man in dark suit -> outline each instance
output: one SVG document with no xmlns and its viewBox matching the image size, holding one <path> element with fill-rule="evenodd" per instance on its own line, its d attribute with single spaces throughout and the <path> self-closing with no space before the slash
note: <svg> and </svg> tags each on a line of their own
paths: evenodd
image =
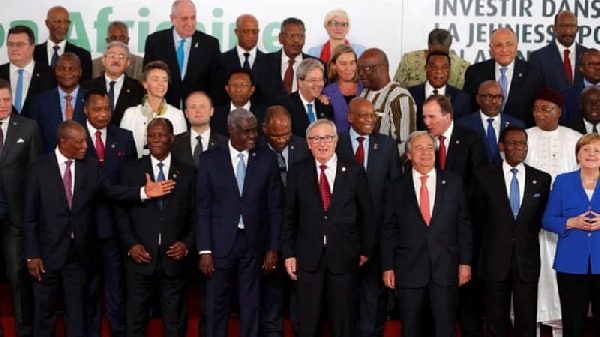
<svg viewBox="0 0 600 337">
<path fill-rule="evenodd" d="M 472 112 L 469 94 L 452 86 L 447 84 L 450 73 L 450 57 L 447 53 L 440 51 L 432 51 L 427 54 L 425 69 L 426 77 L 426 82 L 407 88 L 413 98 L 414 102 L 417 107 L 416 120 L 417 130 L 425 130 L 426 128 L 423 122 L 422 106 L 426 98 L 433 94 L 445 95 L 450 98 L 453 106 L 453 118 L 456 120 L 471 113 Z"/>
<path fill-rule="evenodd" d="M 35 38 L 32 29 L 26 26 L 19 25 L 9 29 L 7 37 L 7 47 L 9 62 L 0 66 L 0 78 L 10 82 L 13 94 L 13 104 L 18 114 L 28 117 L 28 110 L 33 96 L 37 94 L 51 89 L 56 86 L 56 81 L 53 69 L 47 65 L 41 62 L 35 62 L 33 59 L 34 44 Z"/>
<path fill-rule="evenodd" d="M 94 87 L 104 89 L 108 94 L 111 113 L 111 119 L 110 123 L 115 126 L 119 126 L 124 113 L 127 108 L 140 104 L 145 94 L 145 89 L 139 81 L 126 75 L 125 72 L 130 64 L 130 55 L 128 46 L 122 42 L 118 41 L 114 41 L 107 44 L 104 50 L 101 60 L 104 67 L 104 73 L 100 77 L 94 78 L 82 84 L 87 89 Z"/>
<path fill-rule="evenodd" d="M 472 187 L 472 210 L 474 226 L 478 227 L 482 234 L 482 244 L 478 264 L 478 275 L 485 283 L 485 297 L 488 336 L 509 336 L 511 297 L 514 310 L 514 336 L 536 336 L 537 295 L 540 265 L 539 231 L 542 225 L 542 218 L 548 199 L 551 183 L 551 175 L 524 164 L 527 153 L 527 135 L 524 129 L 515 125 L 505 128 L 500 136 L 499 145 L 506 158 L 503 162 L 476 172 Z"/>
<path fill-rule="evenodd" d="M 281 180 L 275 156 L 267 147 L 255 148 L 255 141 L 257 136 L 256 119 L 249 110 L 237 109 L 230 113 L 228 120 L 230 141 L 205 152 L 200 158 L 197 187 L 196 247 L 200 256 L 199 269 L 208 278 L 207 285 L 207 331 L 209 336 L 220 337 L 227 336 L 228 321 L 231 293 L 234 282 L 234 275 L 238 275 L 240 307 L 241 337 L 258 336 L 260 306 L 261 273 L 270 274 L 276 270 L 278 260 L 279 238 L 282 215 L 282 195 Z"/>
<path fill-rule="evenodd" d="M 18 336 L 33 336 L 33 301 L 31 285 L 31 279 L 28 275 L 23 252 L 23 219 L 25 174 L 29 165 L 42 154 L 42 145 L 37 124 L 30 120 L 11 113 L 12 101 L 10 84 L 4 80 L 0 80 L 0 140 L 3 140 L 3 146 L 0 152 L 0 232 L 2 236 L 3 253 L 6 265 L 6 275 L 11 285 L 12 302 L 14 307 L 15 330 Z"/>
<path fill-rule="evenodd" d="M 81 67 L 78 57 L 72 53 L 68 52 L 59 57 L 55 71 L 58 84 L 58 87 L 36 95 L 33 99 L 29 113 L 29 117 L 37 122 L 40 129 L 44 151 L 46 153 L 52 152 L 55 148 L 57 144 L 56 131 L 59 125 L 64 121 L 73 119 L 83 125 L 85 124 L 84 103 L 84 98 L 87 91 L 79 85 L 79 79 L 81 75 Z"/>
<path fill-rule="evenodd" d="M 423 310 L 432 310 L 435 336 L 456 336 L 455 316 L 458 287 L 469 282 L 471 275 L 472 241 L 472 230 L 465 191 L 460 177 L 450 171 L 435 169 L 435 138 L 424 131 L 415 131 L 408 137 L 406 152 L 414 167 L 402 177 L 393 181 L 387 193 L 382 239 L 382 252 L 383 278 L 385 285 L 398 291 L 402 324 L 402 337 L 421 336 L 423 325 Z"/>
<path fill-rule="evenodd" d="M 324 67 L 320 61 L 311 58 L 301 62 L 296 71 L 297 75 L 298 90 L 277 100 L 277 104 L 285 107 L 290 113 L 292 117 L 292 133 L 301 137 L 305 137 L 308 125 L 318 119 L 328 119 L 333 121 L 334 115 L 332 106 L 323 104 L 319 99 L 322 90 L 324 86 Z"/>
<path fill-rule="evenodd" d="M 265 107 L 259 104 L 253 103 L 252 98 L 255 91 L 255 78 L 252 71 L 242 68 L 238 68 L 228 75 L 228 80 L 224 88 L 230 100 L 230 102 L 216 107 L 214 116 L 211 120 L 211 126 L 218 134 L 228 136 L 228 128 L 227 121 L 229 112 L 239 108 L 243 108 L 252 112 L 255 116 L 259 124 L 263 122 Z M 263 130 L 257 130 L 260 136 Z"/>
<path fill-rule="evenodd" d="M 219 41 L 211 36 L 196 30 L 196 9 L 194 3 L 190 0 L 175 0 L 171 8 L 172 10 L 170 18 L 174 28 L 158 31 L 148 36 L 145 44 L 144 65 L 155 60 L 161 60 L 168 64 L 171 73 L 169 89 L 165 97 L 168 103 L 179 108 L 184 109 L 184 100 L 190 92 L 200 90 L 209 94 L 214 102 L 218 104 L 222 101 L 222 90 L 219 86 L 219 75 L 221 70 Z"/>
<path fill-rule="evenodd" d="M 149 201 L 130 207 L 118 207 L 118 227 L 122 242 L 130 258 L 126 258 L 127 284 L 128 293 L 127 300 L 128 336 L 146 336 L 152 295 L 157 283 L 162 310 L 164 336 L 185 336 L 187 324 L 187 276 L 191 266 L 188 252 L 193 252 L 194 238 L 193 234 L 195 173 L 193 167 L 181 163 L 171 156 L 171 149 L 175 138 L 172 125 L 168 119 L 156 118 L 148 124 L 147 138 L 150 155 L 126 165 L 123 169 L 121 180 L 124 185 L 137 186 L 143 182 L 143 173 L 152 175 L 155 181 L 170 179 L 178 183 L 170 195 Z"/>
<path fill-rule="evenodd" d="M 355 98 L 349 103 L 348 118 L 351 125 L 350 129 L 340 135 L 336 151 L 339 156 L 357 161 L 365 167 L 374 213 L 376 232 L 374 254 L 360 270 L 360 299 L 359 326 L 360 336 L 382 336 L 383 332 L 386 310 L 386 292 L 381 277 L 382 273 L 380 251 L 380 237 L 383 220 L 386 190 L 391 181 L 399 177 L 401 172 L 399 155 L 395 141 L 390 137 L 373 132 L 377 117 L 370 101 L 364 98 Z"/>
<path fill-rule="evenodd" d="M 552 30 L 555 36 L 555 40 L 542 48 L 532 51 L 529 56 L 529 62 L 538 67 L 542 72 L 545 78 L 545 82 L 546 86 L 560 92 L 576 83 L 581 83 L 582 79 L 581 73 L 577 70 L 580 65 L 580 58 L 583 51 L 588 49 L 576 42 L 576 38 L 578 31 L 578 25 L 576 16 L 570 11 L 561 11 L 555 15 Z"/>
<path fill-rule="evenodd" d="M 276 155 L 283 186 L 287 184 L 287 174 L 290 168 L 297 162 L 310 156 L 305 139 L 292 134 L 291 127 L 291 117 L 289 113 L 284 107 L 275 105 L 268 108 L 265 113 L 265 118 L 262 124 L 264 135 L 257 140 L 257 146 L 268 146 Z M 264 336 L 269 337 L 282 337 L 284 333 L 283 294 L 288 288 L 286 273 L 284 268 L 277 268 L 274 273 L 264 278 L 261 313 L 261 325 Z M 289 303 L 288 307 L 294 335 L 299 335 L 298 300 L 297 291 L 293 284 L 289 284 Z"/>
<path fill-rule="evenodd" d="M 581 63 L 578 68 L 583 77 L 583 82 L 575 83 L 572 86 L 562 91 L 564 102 L 562 105 L 562 113 L 559 119 L 561 124 L 581 116 L 580 101 L 581 94 L 584 88 L 600 85 L 600 71 L 598 71 L 598 64 L 600 64 L 600 51 L 593 48 L 584 51 L 581 56 Z"/>
<path fill-rule="evenodd" d="M 481 135 L 485 143 L 487 152 L 488 166 L 502 162 L 497 139 L 504 128 L 510 125 L 516 125 L 524 128 L 525 126 L 521 121 L 507 114 L 501 112 L 503 97 L 502 87 L 495 80 L 488 80 L 481 83 L 476 99 L 480 110 L 456 120 L 456 124 L 463 126 L 475 131 Z"/>
<path fill-rule="evenodd" d="M 592 133 L 598 133 L 600 120 L 600 88 L 593 86 L 583 89 L 580 100 L 580 105 L 582 112 L 582 116 L 569 121 L 564 125 L 582 134 Z"/>
<path fill-rule="evenodd" d="M 282 229 L 281 250 L 287 272 L 291 279 L 296 282 L 299 300 L 300 336 L 315 336 L 320 328 L 319 324 L 321 303 L 326 290 L 333 337 L 356 336 L 356 323 L 359 288 L 359 269 L 374 255 L 375 235 L 375 228 L 369 188 L 364 168 L 354 160 L 349 160 L 335 154 L 338 138 L 335 125 L 331 120 L 320 119 L 310 125 L 306 133 L 308 146 L 313 156 L 296 163 L 288 174 L 285 203 L 284 222 Z"/>
<path fill-rule="evenodd" d="M 498 28 L 492 34 L 489 46 L 493 59 L 471 65 L 465 72 L 465 83 L 463 90 L 469 93 L 472 99 L 471 105 L 474 110 L 480 108 L 475 100 L 480 84 L 487 80 L 497 80 L 503 89 L 504 93 L 503 111 L 524 122 L 527 127 L 534 126 L 533 116 L 531 112 L 536 91 L 544 86 L 544 78 L 542 72 L 535 66 L 530 63 L 516 58 L 518 45 L 515 33 L 510 28 Z"/>
<path fill-rule="evenodd" d="M 103 175 L 99 163 L 94 159 L 85 157 L 87 150 L 87 135 L 84 128 L 76 121 L 67 121 L 59 125 L 57 133 L 58 145 L 54 152 L 45 155 L 29 166 L 25 191 L 24 252 L 29 272 L 34 277 L 35 325 L 36 336 L 47 337 L 54 335 L 58 297 L 62 290 L 65 295 L 66 332 L 68 336 L 85 336 L 85 295 L 87 291 L 87 271 L 94 266 L 94 257 L 96 253 L 96 231 L 92 218 L 97 195 L 101 192 L 107 196 L 117 200 L 134 202 L 151 197 L 161 196 L 173 189 L 174 181 L 152 182 L 146 175 L 146 184 L 143 188 L 115 186 Z"/>
<path fill-rule="evenodd" d="M 116 217 L 113 203 L 106 198 L 99 198 L 94 215 L 98 234 L 101 257 L 96 263 L 103 268 L 96 268 L 91 271 L 87 309 L 87 336 L 101 336 L 101 317 L 100 274 L 104 275 L 106 315 L 108 319 L 112 336 L 125 336 L 126 325 L 124 254 L 118 235 L 116 227 Z M 87 156 L 97 159 L 101 164 L 102 173 L 114 184 L 119 182 L 122 168 L 124 164 L 137 158 L 136 148 L 131 132 L 109 124 L 111 120 L 110 102 L 109 97 L 103 87 L 90 89 L 85 96 L 84 112 L 87 118 L 85 126 L 87 133 Z"/>
<path fill-rule="evenodd" d="M 59 6 L 49 8 L 45 22 L 49 32 L 49 37 L 47 41 L 41 44 L 36 45 L 33 56 L 34 60 L 49 65 L 55 69 L 59 57 L 68 52 L 74 53 L 79 57 L 81 64 L 82 74 L 79 80 L 82 83 L 91 78 L 92 72 L 92 66 L 91 55 L 89 51 L 66 41 L 71 23 L 69 16 L 69 12 L 63 7 Z"/>
</svg>

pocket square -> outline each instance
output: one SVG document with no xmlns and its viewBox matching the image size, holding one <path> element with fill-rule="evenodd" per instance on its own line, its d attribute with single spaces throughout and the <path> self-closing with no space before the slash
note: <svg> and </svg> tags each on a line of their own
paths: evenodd
<svg viewBox="0 0 600 337">
<path fill-rule="evenodd" d="M 19 138 L 16 143 L 25 143 L 24 139 L 20 138 Z"/>
<path fill-rule="evenodd" d="M 535 198 L 539 198 L 540 197 L 540 193 L 536 193 L 532 196 Z"/>
<path fill-rule="evenodd" d="M 125 156 L 125 152 L 121 152 L 123 151 L 117 153 L 119 154 L 116 155 L 121 156 Z"/>
</svg>

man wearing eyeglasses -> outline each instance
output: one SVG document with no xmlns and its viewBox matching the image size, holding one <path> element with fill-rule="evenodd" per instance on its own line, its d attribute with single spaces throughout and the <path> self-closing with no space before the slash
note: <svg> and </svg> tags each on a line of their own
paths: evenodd
<svg viewBox="0 0 600 337">
<path fill-rule="evenodd" d="M 0 78 L 10 82 L 15 112 L 23 116 L 28 117 L 28 110 L 32 97 L 39 93 L 49 90 L 56 86 L 56 80 L 53 68 L 41 62 L 36 62 L 33 60 L 34 44 L 35 37 L 32 29 L 26 26 L 21 25 L 10 28 L 7 35 L 7 43 L 6 43 L 9 62 L 0 66 Z"/>
<path fill-rule="evenodd" d="M 582 90 L 588 87 L 600 85 L 600 51 L 593 48 L 583 52 L 581 56 L 581 63 L 579 66 L 579 70 L 583 76 L 583 81 L 575 84 L 571 87 L 562 91 L 564 102 L 562 105 L 562 114 L 559 121 L 562 124 L 570 120 L 581 116 L 581 111 L 579 103 Z"/>
<path fill-rule="evenodd" d="M 99 77 L 95 78 L 84 83 L 83 86 L 89 89 L 93 87 L 104 89 L 108 94 L 111 111 L 111 125 L 119 126 L 124 113 L 127 108 L 140 104 L 145 93 L 145 90 L 139 81 L 126 75 L 126 71 L 130 64 L 130 55 L 128 46 L 124 43 L 120 41 L 112 41 L 106 45 L 101 59 L 104 69 L 104 74 Z"/>
<path fill-rule="evenodd" d="M 319 324 L 321 303 L 325 292 L 327 293 L 329 311 L 332 328 L 332 337 L 356 336 L 356 323 L 359 288 L 359 269 L 374 255 L 375 226 L 369 188 L 364 168 L 354 160 L 337 156 L 335 152 L 338 139 L 335 125 L 331 120 L 319 119 L 309 125 L 306 134 L 307 144 L 313 156 L 295 164 L 288 174 L 281 242 L 281 252 L 288 275 L 297 285 L 299 302 L 300 336 L 315 336 L 320 328 Z"/>
<path fill-rule="evenodd" d="M 503 97 L 502 89 L 496 81 L 492 80 L 488 80 L 481 84 L 476 98 L 480 108 L 478 112 L 472 113 L 457 120 L 456 124 L 469 128 L 478 132 L 483 138 L 486 146 L 488 161 L 488 165 L 493 165 L 502 161 L 498 145 L 498 140 L 501 132 L 509 125 L 513 125 L 525 128 L 523 122 L 507 114 L 501 112 Z"/>
<path fill-rule="evenodd" d="M 122 21 L 113 21 L 108 26 L 107 31 L 107 35 L 105 39 L 106 43 L 108 44 L 114 41 L 119 41 L 127 45 L 128 45 L 130 39 L 128 25 Z M 125 72 L 128 76 L 137 80 L 141 80 L 143 69 L 143 57 L 130 53 L 128 58 L 129 62 Z M 93 67 L 92 78 L 100 77 L 105 71 L 105 67 L 102 61 L 104 56 L 100 56 L 92 61 Z"/>
<path fill-rule="evenodd" d="M 582 112 L 582 116 L 569 121 L 564 125 L 583 134 L 594 133 L 598 133 L 600 126 L 600 88 L 593 86 L 584 89 L 581 94 L 580 105 Z"/>
</svg>

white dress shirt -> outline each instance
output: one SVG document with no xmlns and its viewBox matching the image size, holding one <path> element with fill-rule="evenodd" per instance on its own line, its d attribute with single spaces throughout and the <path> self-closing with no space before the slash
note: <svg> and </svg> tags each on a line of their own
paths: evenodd
<svg viewBox="0 0 600 337">
<path fill-rule="evenodd" d="M 521 205 L 523 199 L 525 187 L 525 178 L 526 180 L 525 171 L 525 167 L 523 163 L 519 163 L 516 167 L 518 171 L 517 174 L 516 173 L 519 187 L 519 205 Z M 512 167 L 505 161 L 503 161 L 502 166 L 502 170 L 503 170 L 507 196 L 510 201 L 510 188 L 512 180 L 513 174 L 511 171 Z"/>
<path fill-rule="evenodd" d="M 506 66 L 507 70 L 505 74 L 505 75 L 507 79 L 507 93 L 505 93 L 505 97 L 504 99 L 506 100 L 510 93 L 511 84 L 514 72 L 515 61 L 513 60 L 511 63 Z M 496 61 L 495 66 L 495 78 L 498 83 L 500 81 L 501 73 L 500 69 L 504 67 L 504 66 L 499 65 Z"/>
<path fill-rule="evenodd" d="M 202 152 L 206 151 L 208 149 L 211 130 L 209 128 L 201 134 Z M 196 132 L 196 131 L 190 128 L 190 143 L 192 151 L 192 154 L 198 142 L 197 137 L 199 136 Z"/>
<path fill-rule="evenodd" d="M 90 124 L 89 120 L 86 122 L 88 133 L 92 141 L 92 145 L 93 143 L 95 148 L 96 144 L 96 131 L 100 131 L 101 133 L 101 138 L 102 144 L 106 147 L 107 128 L 97 129 L 93 126 Z"/>
<path fill-rule="evenodd" d="M 363 140 L 364 158 L 364 165 L 365 170 L 367 169 L 370 141 L 370 135 L 367 134 L 363 135 L 358 134 L 353 128 L 354 127 L 350 127 L 349 132 L 351 143 L 353 149 L 353 153 L 356 154 L 359 144 L 357 137 L 361 136 L 365 138 Z"/>
<path fill-rule="evenodd" d="M 8 114 L 8 115 L 5 119 L 1 120 L 0 121 L 1 122 L 0 127 L 3 133 L 3 136 L 2 141 L 4 145 L 6 142 L 7 135 L 9 123 L 10 123 L 10 114 Z"/>
<path fill-rule="evenodd" d="M 185 38 L 186 41 L 184 45 L 184 60 L 182 70 L 183 68 L 183 70 L 180 75 L 181 79 L 184 79 L 186 72 L 189 59 L 189 55 L 191 48 L 192 41 L 192 37 L 191 36 L 187 38 Z M 176 29 L 172 28 L 173 33 L 174 43 L 175 52 L 177 51 L 181 42 L 183 38 L 177 33 Z M 178 64 L 174 64 L 177 66 L 178 68 Z"/>
<path fill-rule="evenodd" d="M 483 127 L 483 129 L 487 136 L 488 123 L 488 119 L 492 118 L 493 120 L 492 125 L 494 129 L 495 133 L 496 140 L 499 140 L 501 121 L 501 119 L 500 114 L 494 117 L 485 115 L 480 109 L 480 114 Z"/>
<path fill-rule="evenodd" d="M 338 161 L 337 154 L 336 156 L 335 152 L 331 159 L 324 164 L 328 167 L 325 170 L 325 175 L 327 178 L 331 194 L 333 194 L 333 189 L 335 181 Z M 316 166 L 318 183 L 320 184 L 321 180 L 321 170 L 320 166 L 323 164 L 315 160 Z"/>
<path fill-rule="evenodd" d="M 64 54 L 66 46 L 66 39 L 62 41 L 58 44 L 56 44 L 48 38 L 47 43 L 47 44 L 48 65 L 51 65 L 52 58 L 54 54 L 54 46 L 58 45 L 59 47 L 57 53 L 59 57 L 63 54 Z"/>
<path fill-rule="evenodd" d="M 34 70 L 34 62 L 33 60 L 24 67 L 23 77 L 23 81 L 21 103 L 21 107 L 23 106 L 29 89 Z M 22 69 L 11 63 L 9 65 L 10 82 L 12 91 L 13 101 L 13 105 L 15 105 L 16 93 L 19 75 L 17 70 Z"/>
<path fill-rule="evenodd" d="M 564 65 L 564 53 L 565 49 L 570 51 L 569 58 L 571 66 L 573 78 L 575 77 L 575 72 L 578 71 L 575 67 L 576 63 L 576 43 L 572 43 L 570 47 L 566 47 L 560 43 L 559 42 L 556 38 L 555 42 L 557 46 L 561 59 Z"/>
<path fill-rule="evenodd" d="M 124 83 L 125 74 L 122 74 L 120 77 L 115 80 L 114 91 L 114 106 L 116 106 L 120 93 Z M 105 75 L 104 75 L 106 86 L 107 94 L 110 90 L 110 84 L 113 80 L 109 77 Z"/>
<path fill-rule="evenodd" d="M 425 98 L 427 98 L 432 95 L 434 94 L 434 90 L 436 90 L 429 82 L 430 81 L 426 81 L 425 84 Z M 446 85 L 443 86 L 437 89 L 437 93 L 439 95 L 445 95 L 446 91 Z"/>
<path fill-rule="evenodd" d="M 445 138 L 444 140 L 444 144 L 446 149 L 446 156 L 449 150 L 450 142 L 453 130 L 453 122 L 451 122 L 451 123 L 447 130 L 442 134 Z M 439 136 L 436 136 L 436 146 L 439 151 L 440 145 Z"/>
<path fill-rule="evenodd" d="M 245 59 L 244 53 L 249 53 L 249 57 L 248 58 L 250 66 L 250 68 L 252 68 L 254 64 L 256 57 L 257 52 L 257 48 L 256 46 L 250 50 L 248 51 L 245 50 L 238 45 L 236 45 L 236 49 L 240 63 L 240 68 L 243 68 L 244 63 Z"/>
<path fill-rule="evenodd" d="M 303 56 L 301 52 L 300 54 L 295 57 L 294 59 L 295 61 L 292 67 L 294 71 L 292 85 L 291 92 L 297 91 L 297 69 L 299 65 L 303 60 Z M 282 51 L 281 50 L 282 58 L 281 71 L 281 75 L 282 81 L 285 77 L 285 73 L 288 67 L 289 59 L 289 57 Z"/>
</svg>

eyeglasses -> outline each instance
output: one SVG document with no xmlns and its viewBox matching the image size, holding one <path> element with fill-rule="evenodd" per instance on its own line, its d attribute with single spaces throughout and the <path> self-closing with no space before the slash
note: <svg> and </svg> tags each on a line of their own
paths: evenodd
<svg viewBox="0 0 600 337">
<path fill-rule="evenodd" d="M 379 64 L 368 66 L 362 67 L 358 67 L 358 71 L 361 72 L 369 72 L 383 65 L 383 63 L 379 63 Z"/>
<path fill-rule="evenodd" d="M 323 136 L 318 136 L 308 137 L 308 140 L 313 144 L 318 144 L 322 141 L 324 141 L 326 143 L 330 143 L 338 136 L 332 135 L 327 135 Z"/>
<path fill-rule="evenodd" d="M 547 107 L 549 106 L 544 106 L 540 107 L 538 106 L 534 106 L 531 111 L 534 112 L 535 112 L 539 111 L 544 113 L 548 113 L 558 108 L 557 106 Z"/>
<path fill-rule="evenodd" d="M 349 26 L 349 23 L 347 22 L 340 22 L 333 20 L 327 24 L 333 27 L 345 27 Z"/>
<path fill-rule="evenodd" d="M 118 53 L 120 54 L 114 53 L 109 53 L 105 56 L 109 58 L 126 59 L 127 57 L 127 55 L 126 54 Z"/>
<path fill-rule="evenodd" d="M 6 45 L 8 48 L 12 48 L 14 47 L 19 48 L 23 48 L 23 47 L 31 44 L 32 43 L 24 42 L 7 42 Z"/>
<path fill-rule="evenodd" d="M 503 94 L 499 94 L 495 95 L 491 94 L 477 94 L 485 100 L 503 100 L 504 97 Z"/>
</svg>

